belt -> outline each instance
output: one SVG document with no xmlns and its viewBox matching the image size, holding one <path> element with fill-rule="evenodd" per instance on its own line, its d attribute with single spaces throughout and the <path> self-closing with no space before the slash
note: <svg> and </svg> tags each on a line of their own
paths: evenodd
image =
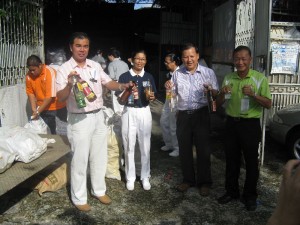
<svg viewBox="0 0 300 225">
<path fill-rule="evenodd" d="M 203 108 L 207 109 L 207 107 L 202 107 L 202 108 L 187 110 L 179 110 L 180 113 L 184 113 L 190 115 L 194 114 L 195 113 L 199 112 L 203 109 L 205 109 Z"/>
<path fill-rule="evenodd" d="M 235 122 L 246 121 L 252 121 L 261 120 L 258 118 L 250 118 L 236 117 L 227 116 L 227 119 Z"/>
<path fill-rule="evenodd" d="M 74 113 L 71 114 L 94 114 L 99 112 L 100 110 L 101 112 L 101 108 L 99 109 L 98 109 L 86 112 Z"/>
<path fill-rule="evenodd" d="M 126 105 L 126 107 L 133 108 L 146 108 L 148 106 L 130 106 Z"/>
</svg>

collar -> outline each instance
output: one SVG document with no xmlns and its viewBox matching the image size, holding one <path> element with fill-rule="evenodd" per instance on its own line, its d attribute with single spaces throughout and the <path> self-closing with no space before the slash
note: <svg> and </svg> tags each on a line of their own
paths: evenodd
<svg viewBox="0 0 300 225">
<path fill-rule="evenodd" d="M 170 71 L 169 73 L 172 77 L 175 72 L 176 71 L 181 67 L 177 66 L 177 68 L 172 72 Z"/>
<path fill-rule="evenodd" d="M 196 69 L 194 73 L 195 74 L 196 73 L 200 73 L 201 75 L 201 66 L 198 64 Z M 183 68 L 183 72 L 187 74 L 192 74 L 186 69 L 185 65 Z"/>
<path fill-rule="evenodd" d="M 138 76 L 143 77 L 145 73 L 144 67 L 142 70 L 140 73 L 141 74 L 136 74 L 132 69 L 132 67 L 129 71 L 132 76 L 140 75 Z"/>
<path fill-rule="evenodd" d="M 71 57 L 70 62 L 72 68 L 75 69 L 77 67 L 79 67 L 78 64 L 73 57 Z M 88 67 L 92 67 L 92 61 L 88 59 L 86 59 L 85 64 L 83 67 L 84 68 Z"/>
<path fill-rule="evenodd" d="M 236 71 L 233 73 L 233 77 L 234 79 L 238 79 L 242 80 L 242 79 L 238 74 Z M 243 79 L 250 78 L 252 75 L 252 71 L 253 70 L 249 69 L 248 73 Z"/>
<path fill-rule="evenodd" d="M 113 61 L 121 60 L 120 56 L 119 58 L 114 58 Z"/>
</svg>

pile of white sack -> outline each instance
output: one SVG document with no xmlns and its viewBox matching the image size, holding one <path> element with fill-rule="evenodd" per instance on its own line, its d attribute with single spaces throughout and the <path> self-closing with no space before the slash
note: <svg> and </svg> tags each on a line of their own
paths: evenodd
<svg viewBox="0 0 300 225">
<path fill-rule="evenodd" d="M 2 173 L 10 167 L 14 161 L 18 161 L 22 162 L 27 163 L 31 162 L 41 156 L 47 149 L 47 145 L 50 143 L 55 143 L 54 139 L 43 138 L 38 135 L 33 129 L 22 127 L 17 126 L 15 127 L 0 127 L 0 173 Z"/>
</svg>

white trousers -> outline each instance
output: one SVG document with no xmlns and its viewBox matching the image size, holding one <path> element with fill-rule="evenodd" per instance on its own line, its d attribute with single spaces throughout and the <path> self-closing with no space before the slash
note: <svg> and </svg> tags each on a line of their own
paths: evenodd
<svg viewBox="0 0 300 225">
<path fill-rule="evenodd" d="M 104 116 L 102 110 L 97 113 L 87 114 L 75 114 L 69 113 L 68 122 L 68 137 L 71 144 L 73 155 L 71 162 L 71 199 L 74 204 L 79 205 L 87 204 L 87 170 L 89 164 L 91 183 L 91 194 L 95 196 L 101 196 L 105 195 L 106 189 L 105 176 L 107 164 L 107 128 L 104 122 Z"/>
<path fill-rule="evenodd" d="M 123 111 L 122 118 L 122 135 L 125 157 L 125 172 L 127 181 L 135 181 L 136 179 L 135 156 L 134 158 L 136 140 L 138 139 L 139 147 L 141 155 L 141 179 L 150 178 L 150 144 L 152 124 L 152 117 L 149 105 L 148 107 L 142 108 L 125 107 Z"/>
<path fill-rule="evenodd" d="M 124 106 L 119 104 L 117 98 L 116 94 L 115 96 L 115 91 L 111 91 L 112 104 L 114 112 L 120 115 L 121 115 L 121 114 L 123 110 Z"/>
<path fill-rule="evenodd" d="M 175 150 L 177 150 L 179 149 L 178 144 L 178 142 L 176 134 L 176 112 L 171 112 L 169 105 L 169 101 L 166 100 L 166 101 L 163 107 L 161 116 L 160 121 L 160 126 L 162 131 L 163 139 L 165 143 L 166 146 Z"/>
</svg>

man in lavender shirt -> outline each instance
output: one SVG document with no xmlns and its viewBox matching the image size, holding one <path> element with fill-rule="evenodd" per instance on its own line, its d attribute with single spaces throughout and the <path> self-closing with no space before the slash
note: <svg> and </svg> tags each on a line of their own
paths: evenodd
<svg viewBox="0 0 300 225">
<path fill-rule="evenodd" d="M 176 94 L 178 95 L 177 116 L 177 130 L 176 130 L 179 147 L 179 155 L 181 163 L 181 167 L 183 176 L 183 182 L 177 186 L 177 190 L 183 192 L 187 191 L 191 187 L 197 185 L 201 196 L 208 196 L 212 181 L 211 177 L 210 146 L 209 136 L 210 130 L 210 120 L 206 93 L 208 89 L 212 91 L 212 96 L 217 96 L 218 92 L 218 83 L 214 71 L 198 64 L 199 56 L 198 48 L 194 44 L 188 43 L 182 47 L 182 58 L 183 66 L 173 74 L 171 81 L 166 83 L 166 87 L 174 85 Z M 193 151 L 193 146 L 195 144 L 197 156 L 196 172 L 194 168 Z"/>
<path fill-rule="evenodd" d="M 103 70 L 99 64 L 91 60 L 87 59 L 90 45 L 89 37 L 85 33 L 77 32 L 72 35 L 69 43 L 72 56 L 70 60 L 61 65 L 58 71 L 56 80 L 57 96 L 60 101 L 66 101 L 68 112 L 68 138 L 71 144 L 73 155 L 71 163 L 71 199 L 76 208 L 81 211 L 90 211 L 91 207 L 87 202 L 87 169 L 89 164 L 91 183 L 91 194 L 103 204 L 111 204 L 111 199 L 106 193 L 105 175 L 107 163 L 107 133 L 107 128 L 104 122 L 104 115 L 101 109 L 103 106 L 102 85 L 112 90 L 123 90 L 130 85 L 122 84 L 112 80 Z M 71 76 L 78 75 L 89 84 L 97 97 L 92 103 L 85 99 L 87 107 L 81 108 L 77 107 L 73 91 L 73 81 Z"/>
</svg>

